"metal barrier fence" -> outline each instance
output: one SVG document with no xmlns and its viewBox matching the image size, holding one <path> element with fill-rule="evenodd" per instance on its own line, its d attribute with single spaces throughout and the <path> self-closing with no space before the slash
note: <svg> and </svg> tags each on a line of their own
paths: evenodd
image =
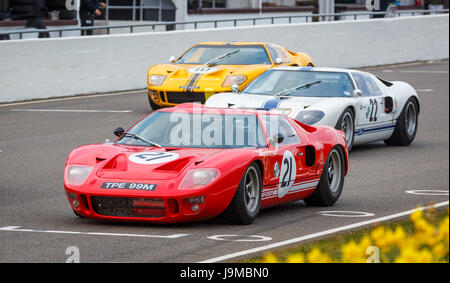
<svg viewBox="0 0 450 283">
<path fill-rule="evenodd" d="M 347 18 L 350 17 L 354 20 L 357 20 L 363 16 L 373 18 L 376 16 L 387 17 L 400 17 L 403 15 L 409 15 L 413 16 L 418 15 L 428 15 L 448 13 L 450 9 L 444 9 L 440 10 L 405 10 L 389 12 L 351 12 L 327 14 L 304 14 L 284 16 L 257 17 L 249 18 L 210 20 L 178 22 L 137 23 L 120 25 L 113 25 L 86 27 L 68 27 L 60 28 L 38 29 L 32 28 L 0 31 L 0 36 L 19 35 L 19 39 L 23 39 L 23 34 L 38 33 L 57 33 L 59 38 L 63 36 L 63 32 L 74 31 L 79 31 L 98 30 L 105 30 L 106 34 L 110 34 L 112 29 L 128 29 L 129 33 L 134 33 L 136 28 L 150 27 L 152 31 L 156 31 L 157 27 L 165 27 L 166 31 L 176 30 L 179 25 L 183 27 L 189 25 L 196 29 L 202 24 L 213 24 L 213 28 L 218 28 L 220 23 L 232 23 L 232 26 L 237 27 L 239 22 L 250 22 L 256 26 L 258 21 L 270 21 L 271 24 L 275 24 L 276 20 L 284 19 L 288 21 L 288 23 L 292 23 L 294 19 L 302 18 L 307 22 L 311 22 L 315 19 L 321 21 L 328 19 L 338 20 L 343 17 Z"/>
</svg>

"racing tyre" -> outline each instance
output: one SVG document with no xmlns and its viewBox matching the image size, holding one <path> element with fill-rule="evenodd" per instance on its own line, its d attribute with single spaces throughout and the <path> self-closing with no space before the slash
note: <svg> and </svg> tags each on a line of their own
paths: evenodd
<svg viewBox="0 0 450 283">
<path fill-rule="evenodd" d="M 355 129 L 354 116 L 353 111 L 349 108 L 347 108 L 343 113 L 339 119 L 337 124 L 335 128 L 344 132 L 348 150 L 349 151 L 351 150 L 353 146 Z"/>
<path fill-rule="evenodd" d="M 152 110 L 155 111 L 162 108 L 162 107 L 153 102 L 153 100 L 149 97 L 151 96 L 147 95 L 148 97 L 149 103 Z"/>
<path fill-rule="evenodd" d="M 414 140 L 416 136 L 418 127 L 418 122 L 419 110 L 417 102 L 414 98 L 410 98 L 407 102 L 401 114 L 398 119 L 393 135 L 388 139 L 384 141 L 386 145 L 395 146 L 409 146 Z"/>
<path fill-rule="evenodd" d="M 85 219 L 85 217 L 81 215 L 74 210 L 73 209 L 74 214 L 80 218 L 83 219 Z"/>
<path fill-rule="evenodd" d="M 303 201 L 309 206 L 317 206 L 328 207 L 333 205 L 339 198 L 342 192 L 344 183 L 345 175 L 345 156 L 342 148 L 338 146 L 332 149 L 325 164 L 319 183 L 316 189 L 312 195 L 308 198 Z"/>
<path fill-rule="evenodd" d="M 223 214 L 223 217 L 230 223 L 234 224 L 247 225 L 251 224 L 259 213 L 262 193 L 262 181 L 261 174 L 258 164 L 252 163 L 246 170 L 238 188 L 230 204 Z"/>
</svg>

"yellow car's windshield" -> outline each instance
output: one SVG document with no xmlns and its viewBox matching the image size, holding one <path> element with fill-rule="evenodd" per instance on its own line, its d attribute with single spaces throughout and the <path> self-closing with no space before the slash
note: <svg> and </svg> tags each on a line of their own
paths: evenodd
<svg viewBox="0 0 450 283">
<path fill-rule="evenodd" d="M 270 65 L 272 64 L 268 55 L 265 49 L 262 45 L 197 45 L 185 53 L 177 62 L 179 64 L 206 64 L 212 61 L 217 65 L 252 65 L 259 64 Z"/>
</svg>

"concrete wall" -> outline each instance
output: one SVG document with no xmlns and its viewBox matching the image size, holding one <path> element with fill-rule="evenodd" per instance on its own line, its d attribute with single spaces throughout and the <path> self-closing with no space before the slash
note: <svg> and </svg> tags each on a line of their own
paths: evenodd
<svg viewBox="0 0 450 283">
<path fill-rule="evenodd" d="M 179 55 L 190 46 L 200 41 L 230 40 L 237 41 L 272 41 L 295 51 L 303 51 L 311 54 L 317 66 L 358 67 L 426 60 L 444 59 L 449 57 L 449 15 L 434 15 L 391 19 L 310 23 L 215 29 L 208 29 L 196 31 L 181 31 L 53 39 L 0 41 L 0 102 L 17 101 L 31 99 L 146 88 L 146 72 L 149 66 L 160 63 L 165 63 L 171 55 Z"/>
</svg>

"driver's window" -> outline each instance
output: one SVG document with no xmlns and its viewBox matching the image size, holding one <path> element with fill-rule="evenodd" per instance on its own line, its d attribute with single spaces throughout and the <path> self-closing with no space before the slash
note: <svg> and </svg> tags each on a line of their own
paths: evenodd
<svg viewBox="0 0 450 283">
<path fill-rule="evenodd" d="M 287 64 L 291 63 L 289 56 L 286 53 L 283 49 L 279 47 L 272 44 L 268 44 L 267 46 L 270 54 L 274 63 L 275 63 L 277 58 L 281 58 L 286 65 L 287 62 Z"/>
<path fill-rule="evenodd" d="M 297 133 L 290 123 L 283 116 L 279 115 L 266 115 L 261 117 L 266 130 L 272 146 L 276 146 L 277 142 L 273 139 L 279 135 L 283 136 L 283 141 L 277 146 L 283 145 L 296 144 L 300 144 L 300 139 Z"/>
<path fill-rule="evenodd" d="M 381 96 L 382 92 L 373 79 L 370 75 L 358 73 L 353 73 L 353 76 L 355 80 L 357 87 L 361 90 L 362 94 L 362 96 Z"/>
</svg>

